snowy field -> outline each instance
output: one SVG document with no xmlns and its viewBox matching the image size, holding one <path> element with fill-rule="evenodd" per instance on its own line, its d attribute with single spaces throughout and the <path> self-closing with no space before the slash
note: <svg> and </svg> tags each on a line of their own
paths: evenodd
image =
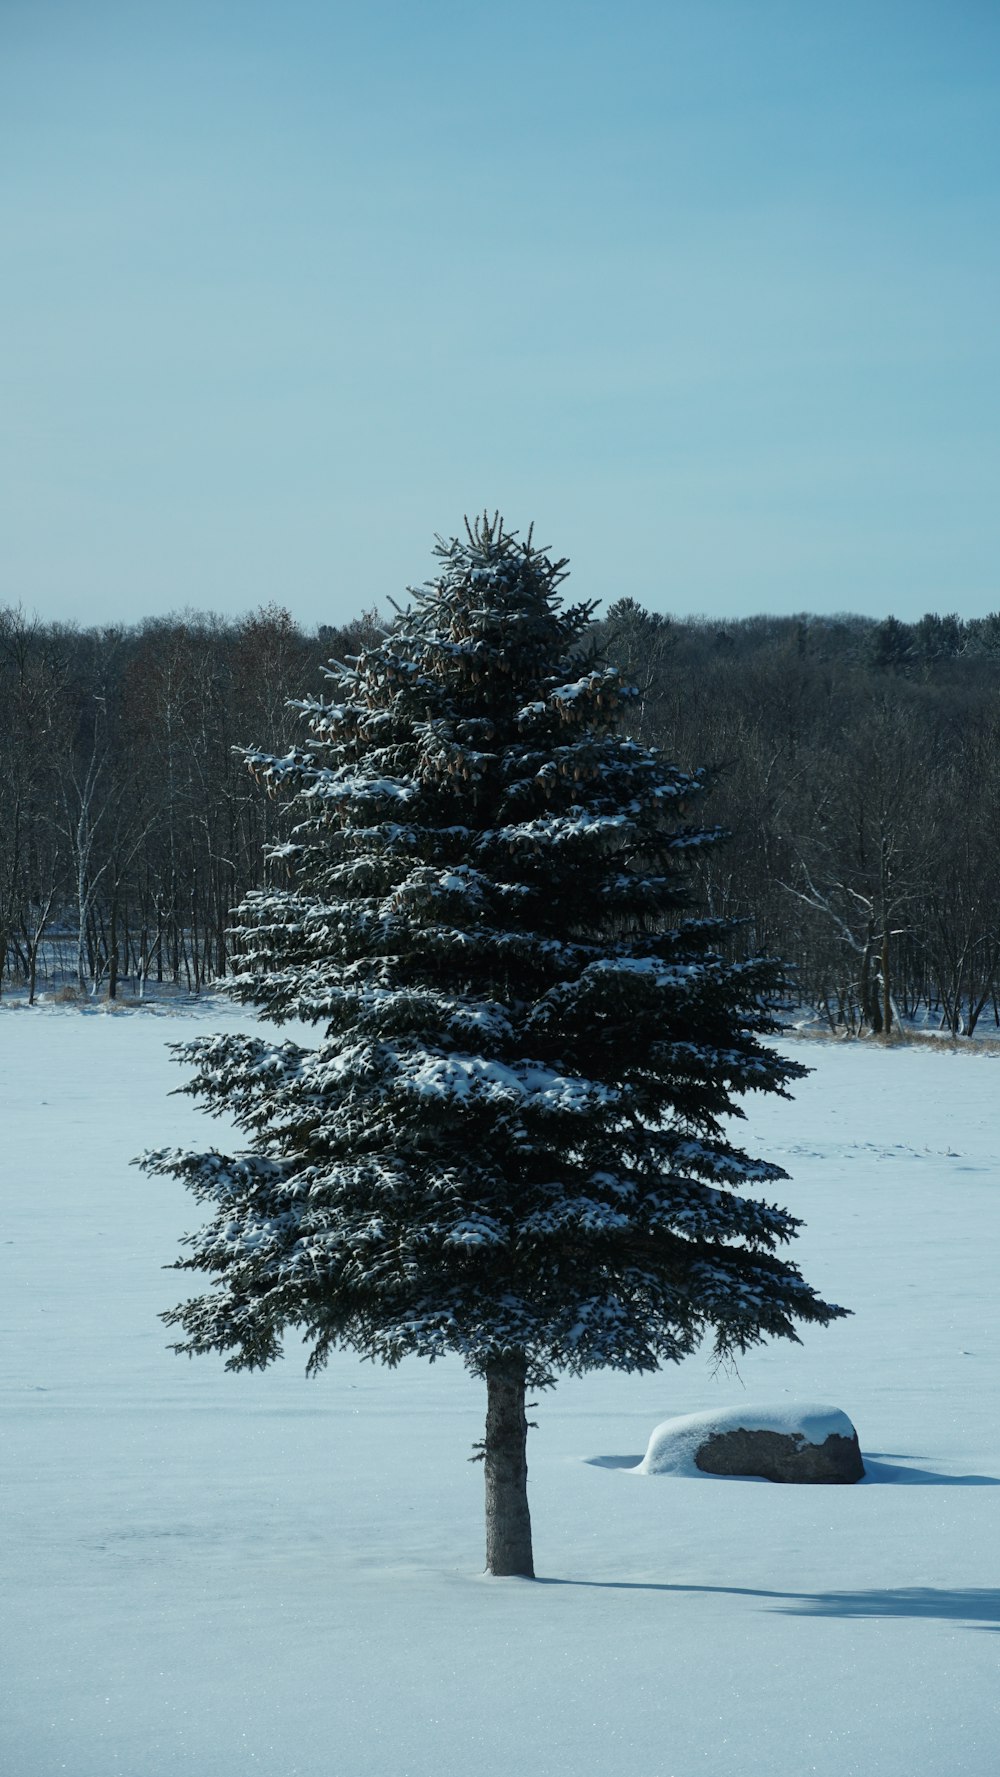
<svg viewBox="0 0 1000 1777">
<path fill-rule="evenodd" d="M 163 1044 L 193 1031 L 190 1016 L 52 1009 L 0 1011 L 4 1119 L 0 1283 L 5 1428 L 0 1770 L 16 1777 L 467 1777 L 771 1777 L 777 1772 L 835 1777 L 996 1777 L 1000 1763 L 1000 1057 L 847 1044 L 795 1044 L 815 1069 L 792 1103 L 749 1103 L 749 1145 L 794 1175 L 777 1196 L 808 1222 L 796 1252 L 809 1281 L 855 1317 L 747 1359 L 739 1376 L 713 1373 L 707 1356 L 652 1378 L 589 1377 L 541 1396 L 528 1450 L 538 1583 L 483 1578 L 482 1469 L 466 1460 L 482 1431 L 483 1391 L 456 1366 L 409 1364 L 390 1374 L 342 1357 L 318 1381 L 306 1382 L 297 1352 L 263 1376 L 227 1376 L 220 1360 L 175 1358 L 156 1313 L 185 1294 L 185 1278 L 162 1270 L 199 1212 L 178 1184 L 130 1171 L 129 1158 L 147 1145 L 224 1143 L 226 1134 L 182 1098 Z M 659 1420 L 741 1400 L 829 1402 L 857 1424 L 869 1478 L 853 1488 L 630 1474 Z M 217 1005 L 197 1015 L 204 1028 L 248 1019 Z"/>
</svg>

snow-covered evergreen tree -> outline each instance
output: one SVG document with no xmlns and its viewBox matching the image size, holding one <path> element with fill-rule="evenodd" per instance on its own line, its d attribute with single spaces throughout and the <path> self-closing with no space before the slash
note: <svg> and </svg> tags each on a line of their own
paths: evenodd
<svg viewBox="0 0 1000 1777">
<path fill-rule="evenodd" d="M 487 1566 L 492 1573 L 532 1573 L 525 1456 L 525 1392 L 565 1370 L 648 1370 L 691 1353 L 708 1330 L 723 1355 L 845 1312 L 821 1301 L 777 1250 L 799 1223 L 751 1192 L 786 1175 L 734 1147 L 723 1127 L 741 1092 L 780 1092 L 802 1069 L 761 1044 L 778 1027 L 768 1006 L 779 976 L 770 961 L 724 961 L 725 924 L 689 912 L 689 860 L 720 836 L 689 821 L 703 784 L 623 734 L 630 691 L 584 649 L 592 606 L 564 607 L 558 590 L 566 567 L 484 516 L 463 539 L 438 544 L 439 572 L 379 645 L 331 671 L 331 696 L 304 704 L 309 742 L 285 759 L 249 752 L 249 766 L 290 808 L 294 826 L 278 854 L 289 883 L 252 894 L 240 909 L 232 994 L 278 1024 L 292 1019 L 317 1028 L 315 1045 L 232 1034 L 196 1039 L 179 1052 L 196 1070 L 187 1089 L 237 1122 L 250 1144 L 240 1154 L 156 1152 L 144 1164 L 179 1176 L 216 1210 L 177 1267 L 210 1274 L 214 1287 L 163 1317 L 184 1330 L 178 1350 L 227 1352 L 230 1368 L 266 1366 L 288 1327 L 304 1331 L 315 1370 L 337 1346 L 387 1362 L 454 1353 L 486 1381 Z"/>
</svg>

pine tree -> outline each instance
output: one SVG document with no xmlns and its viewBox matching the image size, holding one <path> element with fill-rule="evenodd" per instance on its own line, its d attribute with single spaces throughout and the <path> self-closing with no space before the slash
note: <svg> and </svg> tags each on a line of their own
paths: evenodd
<svg viewBox="0 0 1000 1777">
<path fill-rule="evenodd" d="M 285 759 L 249 751 L 252 772 L 288 805 L 293 826 L 273 857 L 289 884 L 252 893 L 240 909 L 231 993 L 276 1024 L 295 1019 L 317 1028 L 315 1047 L 239 1034 L 202 1037 L 178 1051 L 196 1071 L 185 1089 L 235 1120 L 250 1142 L 237 1156 L 165 1150 L 145 1156 L 147 1169 L 179 1175 L 215 1212 L 176 1267 L 210 1274 L 214 1287 L 163 1316 L 184 1331 L 178 1351 L 228 1353 L 228 1368 L 263 1367 L 278 1355 L 286 1328 L 305 1333 L 313 1372 L 340 1346 L 386 1362 L 456 1353 L 486 1384 L 487 1569 L 496 1575 L 533 1573 L 527 1493 L 525 1393 L 565 1371 L 647 1371 L 690 1354 L 709 1330 L 721 1356 L 744 1352 L 770 1334 L 795 1339 L 794 1321 L 828 1322 L 845 1311 L 821 1301 L 777 1250 L 800 1224 L 750 1191 L 787 1175 L 733 1146 L 723 1126 L 745 1091 L 782 1092 L 804 1069 L 767 1048 L 779 971 L 769 960 L 725 961 L 729 924 L 691 912 L 689 862 L 721 836 L 689 819 L 703 784 L 626 736 L 629 689 L 585 647 L 594 607 L 562 605 L 565 566 L 487 517 L 437 549 L 439 572 L 380 642 L 330 671 L 331 696 L 301 704 L 310 738 Z"/>
</svg>

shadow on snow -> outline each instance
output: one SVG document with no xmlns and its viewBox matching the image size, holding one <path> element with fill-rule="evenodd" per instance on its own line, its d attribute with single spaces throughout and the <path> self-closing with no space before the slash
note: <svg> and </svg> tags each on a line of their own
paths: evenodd
<svg viewBox="0 0 1000 1777">
<path fill-rule="evenodd" d="M 887 1588 L 840 1592 L 796 1593 L 746 1587 L 669 1583 L 559 1579 L 540 1576 L 538 1583 L 606 1589 L 655 1591 L 685 1595 L 699 1594 L 771 1600 L 774 1612 L 799 1616 L 851 1619 L 904 1619 L 949 1620 L 995 1631 L 1000 1630 L 1000 1588 L 939 1588 L 933 1587 Z"/>
<path fill-rule="evenodd" d="M 1000 1486 L 1000 1478 L 986 1475 L 972 1474 L 947 1474 L 898 1461 L 893 1453 L 864 1454 L 865 1478 L 857 1485 L 885 1484 L 951 1486 Z M 635 1470 L 643 1459 L 642 1455 L 606 1455 L 584 1459 L 589 1465 L 608 1469 Z M 761 1478 L 750 1476 L 719 1476 L 706 1474 L 703 1479 L 714 1481 L 759 1483 Z M 652 1478 L 673 1479 L 669 1476 Z"/>
</svg>

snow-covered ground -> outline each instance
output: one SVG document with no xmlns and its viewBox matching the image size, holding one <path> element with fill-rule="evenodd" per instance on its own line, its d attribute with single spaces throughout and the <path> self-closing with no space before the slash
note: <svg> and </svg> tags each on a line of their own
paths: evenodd
<svg viewBox="0 0 1000 1777">
<path fill-rule="evenodd" d="M 808 1221 L 796 1253 L 811 1283 L 855 1310 L 853 1319 L 747 1359 L 740 1377 L 713 1373 L 707 1356 L 652 1378 L 589 1377 L 541 1396 L 529 1453 L 538 1584 L 482 1578 L 482 1469 L 466 1461 L 482 1431 L 483 1391 L 456 1366 L 410 1363 L 390 1374 L 345 1357 L 308 1383 L 296 1352 L 263 1376 L 227 1376 L 219 1360 L 175 1358 L 156 1313 L 185 1294 L 185 1277 L 162 1270 L 198 1210 L 178 1185 L 129 1170 L 129 1157 L 148 1145 L 226 1140 L 175 1087 L 164 1041 L 192 1031 L 179 1016 L 49 1009 L 0 1012 L 4 1117 L 0 1246 L 4 1511 L 0 1769 L 14 1777 L 430 1777 L 770 1776 L 777 1771 L 826 1777 L 996 1777 L 1000 1753 L 1000 1057 L 829 1043 L 795 1047 L 816 1069 L 791 1103 L 750 1101 L 748 1142 L 794 1174 L 779 1197 Z M 746 1399 L 822 1401 L 845 1409 L 859 1429 L 869 1479 L 851 1488 L 631 1474 L 660 1420 Z M 243 1015 L 214 1006 L 206 1015 L 221 1026 Z"/>
</svg>

